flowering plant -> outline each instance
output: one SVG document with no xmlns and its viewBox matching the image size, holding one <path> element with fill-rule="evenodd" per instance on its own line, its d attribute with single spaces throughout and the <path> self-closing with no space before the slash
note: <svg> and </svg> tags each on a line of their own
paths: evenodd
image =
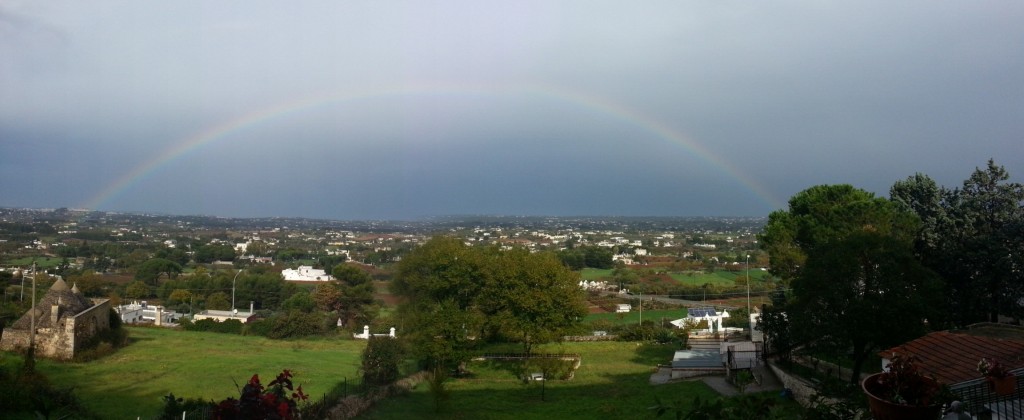
<svg viewBox="0 0 1024 420">
<path fill-rule="evenodd" d="M 914 406 L 928 406 L 936 403 L 942 388 L 934 378 L 926 375 L 920 371 L 916 364 L 917 359 L 914 355 L 906 356 L 896 354 L 891 358 L 886 371 L 877 376 L 878 395 L 893 403 Z"/>
<path fill-rule="evenodd" d="M 1013 376 L 1006 367 L 997 360 L 990 361 L 986 358 L 982 358 L 977 365 L 977 371 L 983 375 L 990 378 L 1001 379 L 1009 376 Z"/>
<path fill-rule="evenodd" d="M 293 419 L 298 417 L 297 403 L 308 398 L 303 392 L 301 385 L 293 390 L 292 374 L 289 370 L 285 370 L 264 388 L 257 374 L 253 375 L 245 386 L 241 389 L 240 398 L 236 399 L 230 397 L 220 402 L 214 409 L 214 418 L 223 420 L 236 419 Z"/>
</svg>

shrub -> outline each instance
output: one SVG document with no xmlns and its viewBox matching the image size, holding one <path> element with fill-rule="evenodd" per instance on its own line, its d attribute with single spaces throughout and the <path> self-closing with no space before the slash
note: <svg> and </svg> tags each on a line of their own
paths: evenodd
<svg viewBox="0 0 1024 420">
<path fill-rule="evenodd" d="M 214 418 L 223 419 L 292 419 L 298 417 L 298 402 L 309 398 L 303 393 L 301 385 L 293 390 L 292 375 L 289 370 L 284 370 L 271 382 L 265 388 L 261 383 L 258 375 L 254 374 L 246 385 L 242 388 L 238 399 L 230 397 L 217 404 L 214 409 Z"/>
<path fill-rule="evenodd" d="M 203 319 L 198 321 L 184 322 L 184 320 L 178 324 L 184 329 L 190 331 L 199 331 L 225 333 L 237 334 L 241 334 L 243 325 L 240 320 L 235 319 L 231 319 L 221 322 L 216 321 L 212 319 Z"/>
<path fill-rule="evenodd" d="M 208 402 L 197 398 L 184 399 L 176 396 L 172 393 L 163 397 L 164 403 L 164 407 L 159 417 L 160 420 L 174 420 L 181 418 L 182 412 L 202 412 L 214 406 L 212 402 Z"/>
<path fill-rule="evenodd" d="M 389 337 L 370 337 L 367 347 L 363 350 L 361 370 L 363 374 L 363 384 L 371 386 L 380 386 L 390 384 L 399 378 L 399 367 L 405 355 L 404 348 L 400 340 Z"/>
<path fill-rule="evenodd" d="M 243 335 L 255 335 L 268 337 L 273 327 L 273 320 L 269 319 L 261 319 L 245 325 L 243 329 Z"/>
<path fill-rule="evenodd" d="M 317 312 L 311 313 L 306 313 L 299 311 L 290 311 L 284 314 L 276 316 L 272 318 L 273 324 L 267 335 L 268 338 L 280 339 L 285 338 L 297 338 L 325 334 L 327 331 L 323 315 Z"/>
</svg>

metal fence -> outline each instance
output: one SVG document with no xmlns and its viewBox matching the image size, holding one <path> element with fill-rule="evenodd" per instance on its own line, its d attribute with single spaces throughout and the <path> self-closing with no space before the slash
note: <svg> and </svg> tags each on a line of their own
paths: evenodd
<svg viewBox="0 0 1024 420">
<path fill-rule="evenodd" d="M 951 388 L 952 392 L 958 396 L 965 413 L 981 418 L 1024 419 L 1024 393 L 1022 375 L 1024 375 L 1024 369 L 1012 370 L 1016 383 L 1013 392 L 1001 395 L 997 394 L 990 383 L 985 379 L 977 379 L 959 384 Z"/>
</svg>

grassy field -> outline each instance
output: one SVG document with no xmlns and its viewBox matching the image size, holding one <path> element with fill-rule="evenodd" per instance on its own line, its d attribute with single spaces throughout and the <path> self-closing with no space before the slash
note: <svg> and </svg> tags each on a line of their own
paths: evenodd
<svg viewBox="0 0 1024 420">
<path fill-rule="evenodd" d="M 611 280 L 613 270 L 609 269 L 584 268 L 581 272 L 581 278 L 588 281 L 599 280 Z"/>
<path fill-rule="evenodd" d="M 24 267 L 30 267 L 35 262 L 38 269 L 47 269 L 56 267 L 61 264 L 64 258 L 56 257 L 37 256 L 33 257 L 25 257 L 3 261 L 5 265 Z"/>
<path fill-rule="evenodd" d="M 720 270 L 711 273 L 701 272 L 674 272 L 669 274 L 672 278 L 683 284 L 694 286 L 700 286 L 706 283 L 717 285 L 730 286 L 735 285 L 735 279 L 746 275 L 746 271 L 733 272 Z M 752 281 L 751 284 L 754 285 L 756 281 L 768 275 L 767 272 L 759 270 L 751 270 L 749 274 Z"/>
<path fill-rule="evenodd" d="M 714 285 L 729 286 L 735 285 L 735 279 L 739 276 L 746 276 L 746 271 L 729 272 L 729 271 L 719 270 L 711 273 L 697 271 L 685 272 L 672 272 L 668 273 L 670 277 L 682 284 L 694 286 L 700 286 L 707 283 Z M 608 269 L 600 269 L 586 268 L 580 271 L 582 279 L 590 281 L 599 280 L 612 281 L 612 270 Z M 751 270 L 749 274 L 752 280 L 752 284 L 768 275 L 767 271 L 755 270 Z"/>
<path fill-rule="evenodd" d="M 101 418 L 110 419 L 146 418 L 155 415 L 162 407 L 161 397 L 171 392 L 180 397 L 221 400 L 230 396 L 239 396 L 235 384 L 243 385 L 255 373 L 266 383 L 284 369 L 289 369 L 295 374 L 294 381 L 313 398 L 318 398 L 348 377 L 349 386 L 355 386 L 361 351 L 366 346 L 364 341 L 329 339 L 282 341 L 258 337 L 149 328 L 129 328 L 132 344 L 105 358 L 87 363 L 62 363 L 39 359 L 37 366 L 57 387 L 73 387 L 77 396 Z M 21 364 L 20 358 L 9 353 L 0 353 L 0 364 Z"/>
<path fill-rule="evenodd" d="M 674 346 L 618 342 L 593 342 L 589 343 L 566 343 L 541 346 L 536 352 L 558 352 L 579 353 L 583 360 L 572 380 L 549 380 L 542 386 L 540 382 L 525 383 L 513 373 L 517 368 L 514 362 L 473 362 L 467 367 L 474 373 L 470 378 L 450 379 L 445 386 L 452 394 L 440 413 L 435 413 L 435 406 L 427 385 L 423 383 L 409 395 L 384 401 L 362 417 L 367 419 L 424 418 L 521 419 L 655 418 L 654 413 L 647 408 L 654 405 L 656 396 L 667 402 L 679 400 L 687 404 L 697 395 L 703 399 L 716 397 L 717 393 L 699 381 L 683 382 L 661 385 L 650 385 L 649 380 L 656 364 L 668 362 L 675 350 Z M 519 351 L 519 347 L 510 347 L 507 351 Z"/>
</svg>

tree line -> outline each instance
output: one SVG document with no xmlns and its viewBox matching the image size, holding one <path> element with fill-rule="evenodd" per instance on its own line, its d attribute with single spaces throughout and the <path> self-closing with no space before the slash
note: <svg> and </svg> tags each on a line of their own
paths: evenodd
<svg viewBox="0 0 1024 420">
<path fill-rule="evenodd" d="M 942 187 L 926 175 L 919 173 L 893 184 L 888 200 L 849 185 L 822 185 L 809 188 L 792 197 L 786 210 L 773 211 L 759 241 L 770 257 L 772 274 L 779 276 L 791 291 L 779 290 L 773 297 L 774 304 L 763 311 L 761 326 L 767 336 L 771 350 L 785 357 L 794 349 L 851 355 L 855 381 L 870 353 L 919 337 L 931 330 L 939 330 L 1008 317 L 1019 321 L 1024 314 L 1024 271 L 1024 186 L 1010 181 L 1007 171 L 990 160 L 985 168 L 978 168 L 957 188 Z"/>
</svg>

